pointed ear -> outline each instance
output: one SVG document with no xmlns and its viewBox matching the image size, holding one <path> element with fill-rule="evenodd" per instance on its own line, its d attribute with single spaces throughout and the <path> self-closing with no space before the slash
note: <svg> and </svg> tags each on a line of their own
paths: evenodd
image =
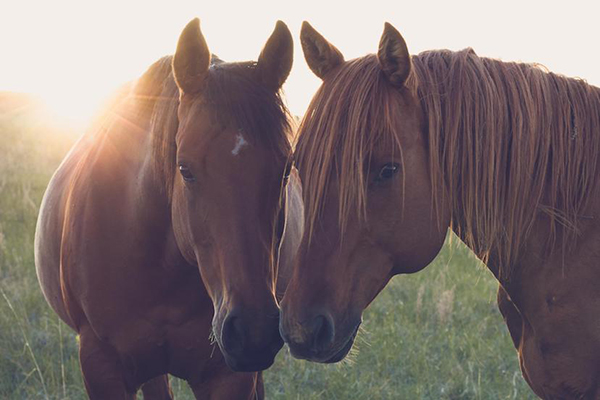
<svg viewBox="0 0 600 400">
<path fill-rule="evenodd" d="M 286 24 L 281 21 L 277 21 L 276 26 L 274 30 L 260 54 L 257 63 L 257 69 L 261 82 L 270 88 L 275 91 L 279 90 L 287 78 L 291 70 L 293 61 L 293 40 L 290 32 Z"/>
<path fill-rule="evenodd" d="M 200 91 L 204 80 L 207 75 L 210 63 L 211 56 L 205 40 L 200 30 L 200 23 L 198 18 L 195 18 L 185 27 L 180 36 L 175 54 L 173 58 L 173 70 L 175 81 L 182 92 L 190 94 Z"/>
<path fill-rule="evenodd" d="M 323 79 L 325 75 L 336 67 L 344 62 L 344 57 L 341 52 L 314 29 L 308 22 L 304 21 L 301 30 L 301 43 L 306 61 L 309 67 L 319 78 Z"/>
<path fill-rule="evenodd" d="M 410 74 L 411 70 L 411 59 L 405 41 L 398 31 L 390 24 L 386 22 L 382 36 L 380 40 L 377 56 L 381 68 L 391 84 L 398 87 L 402 87 Z"/>
</svg>

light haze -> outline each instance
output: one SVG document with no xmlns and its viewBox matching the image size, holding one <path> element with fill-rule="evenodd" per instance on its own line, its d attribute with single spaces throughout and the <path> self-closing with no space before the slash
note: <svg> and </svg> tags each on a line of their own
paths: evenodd
<svg viewBox="0 0 600 400">
<path fill-rule="evenodd" d="M 81 121 L 93 113 L 103 99 L 124 82 L 136 78 L 152 63 L 162 56 L 173 53 L 181 30 L 194 17 L 200 17 L 201 27 L 211 51 L 227 61 L 256 59 L 279 18 L 287 23 L 295 39 L 295 57 L 293 70 L 284 88 L 288 104 L 295 115 L 301 116 L 320 83 L 305 65 L 299 42 L 299 32 L 302 21 L 307 20 L 350 59 L 376 51 L 384 22 L 390 22 L 402 33 L 412 55 L 427 49 L 446 48 L 457 50 L 471 46 L 479 55 L 514 61 L 539 62 L 555 72 L 581 77 L 596 85 L 600 85 L 600 57 L 596 46 L 600 31 L 597 21 L 600 9 L 599 1 L 552 2 L 548 1 L 369 1 L 362 2 L 313 0 L 293 1 L 176 1 L 164 2 L 142 1 L 22 1 L 3 2 L 0 18 L 0 90 L 27 92 L 41 95 L 61 116 Z"/>
</svg>

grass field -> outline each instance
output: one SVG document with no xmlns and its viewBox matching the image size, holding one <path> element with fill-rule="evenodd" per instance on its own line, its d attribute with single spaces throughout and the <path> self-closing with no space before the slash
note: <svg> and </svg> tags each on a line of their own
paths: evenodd
<svg viewBox="0 0 600 400">
<path fill-rule="evenodd" d="M 362 330 L 349 361 L 327 366 L 295 360 L 283 349 L 274 366 L 265 373 L 267 398 L 274 399 L 536 399 L 520 375 L 516 353 L 495 303 L 496 284 L 490 275 L 464 247 L 455 240 L 453 244 L 447 244 L 434 263 L 421 273 L 395 278 L 366 312 Z M 33 236 L 38 207 L 48 180 L 76 136 L 30 111 L 0 110 L 0 399 L 86 399 L 79 370 L 76 335 L 62 323 L 46 304 L 38 287 L 33 260 Z M 171 380 L 178 399 L 193 399 L 184 382 Z"/>
</svg>

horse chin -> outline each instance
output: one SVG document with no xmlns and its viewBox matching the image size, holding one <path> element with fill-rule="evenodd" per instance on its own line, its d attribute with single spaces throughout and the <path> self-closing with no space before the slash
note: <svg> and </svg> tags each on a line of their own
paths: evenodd
<svg viewBox="0 0 600 400">
<path fill-rule="evenodd" d="M 324 360 L 319 362 L 328 364 L 335 363 L 339 362 L 345 358 L 352 348 L 358 331 L 359 325 L 357 325 L 353 332 L 350 336 L 347 341 L 343 346 L 343 347 L 330 357 Z"/>
<path fill-rule="evenodd" d="M 357 334 L 353 334 L 342 348 L 335 354 L 331 357 L 321 362 L 327 364 L 335 363 L 339 362 L 345 358 L 352 348 L 354 343 L 355 335 Z"/>
<path fill-rule="evenodd" d="M 283 346 L 283 340 L 278 336 L 272 342 L 265 347 L 248 349 L 240 354 L 231 354 L 222 345 L 221 341 L 217 341 L 219 348 L 228 367 L 235 372 L 256 372 L 265 370 L 272 366 L 278 353 Z"/>
<path fill-rule="evenodd" d="M 354 328 L 352 333 L 340 348 L 331 351 L 324 355 L 320 354 L 306 354 L 295 352 L 290 346 L 290 351 L 295 358 L 304 359 L 309 361 L 321 363 L 328 364 L 336 363 L 341 361 L 345 358 L 352 348 L 359 329 L 360 323 Z"/>
<path fill-rule="evenodd" d="M 237 372 L 256 372 L 265 370 L 272 366 L 275 360 L 276 353 L 271 356 L 266 356 L 254 357 L 245 359 L 241 359 L 237 357 L 231 357 L 224 353 L 224 358 L 227 365 L 232 371 Z"/>
</svg>

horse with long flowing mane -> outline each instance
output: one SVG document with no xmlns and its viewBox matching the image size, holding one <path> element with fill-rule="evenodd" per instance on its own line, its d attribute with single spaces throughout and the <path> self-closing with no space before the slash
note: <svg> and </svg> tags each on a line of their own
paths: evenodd
<svg viewBox="0 0 600 400">
<path fill-rule="evenodd" d="M 600 90 L 583 81 L 552 73 L 537 65 L 501 61 L 477 56 L 471 49 L 460 51 L 434 50 L 410 57 L 403 37 L 387 23 L 376 54 L 345 62 L 342 53 L 305 22 L 300 36 L 308 66 L 324 81 L 312 101 L 299 129 L 295 158 L 303 185 L 306 228 L 281 310 L 280 329 L 294 356 L 320 362 L 335 362 L 343 359 L 351 347 L 364 310 L 394 275 L 417 272 L 429 264 L 441 248 L 450 227 L 487 266 L 499 281 L 498 303 L 518 353 L 524 377 L 537 395 L 545 399 L 600 399 L 600 226 L 598 220 L 600 213 Z"/>
<path fill-rule="evenodd" d="M 293 45 L 289 30 L 280 20 L 256 62 L 227 63 L 210 54 L 196 18 L 182 31 L 175 54 L 157 61 L 135 82 L 125 87 L 96 126 L 75 145 L 51 180 L 42 204 L 36 234 L 36 266 L 41 287 L 49 304 L 65 322 L 79 334 L 80 361 L 87 392 L 91 399 L 135 399 L 140 385 L 146 399 L 172 399 L 167 373 L 186 379 L 198 399 L 255 399 L 264 397 L 261 370 L 269 368 L 283 343 L 278 331 L 277 291 L 280 295 L 302 230 L 302 199 L 297 173 L 291 169 L 290 117 L 279 92 L 292 67 Z"/>
</svg>

